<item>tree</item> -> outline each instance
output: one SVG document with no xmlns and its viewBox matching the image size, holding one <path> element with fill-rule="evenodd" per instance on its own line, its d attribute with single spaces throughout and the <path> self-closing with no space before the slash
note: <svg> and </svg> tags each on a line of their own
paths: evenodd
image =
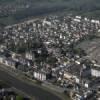
<svg viewBox="0 0 100 100">
<path fill-rule="evenodd" d="M 22 96 L 18 96 L 20 95 L 16 96 L 16 100 L 24 100 L 24 97 Z"/>
</svg>

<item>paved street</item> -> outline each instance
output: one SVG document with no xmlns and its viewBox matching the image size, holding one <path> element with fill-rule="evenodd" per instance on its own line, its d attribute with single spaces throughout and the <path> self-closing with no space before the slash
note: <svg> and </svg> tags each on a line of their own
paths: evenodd
<svg viewBox="0 0 100 100">
<path fill-rule="evenodd" d="M 16 79 L 10 75 L 5 72 L 0 70 L 0 80 L 3 80 L 12 86 L 26 93 L 30 96 L 34 96 L 39 100 L 61 100 L 61 99 L 54 95 L 50 93 L 35 86 L 31 85 L 28 84 L 21 81 L 17 79 Z"/>
</svg>

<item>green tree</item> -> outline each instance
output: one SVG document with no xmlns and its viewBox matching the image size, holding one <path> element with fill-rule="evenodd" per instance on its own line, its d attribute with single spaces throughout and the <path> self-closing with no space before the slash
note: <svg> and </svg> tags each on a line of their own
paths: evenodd
<svg viewBox="0 0 100 100">
<path fill-rule="evenodd" d="M 22 96 L 18 96 L 20 95 L 16 96 L 16 100 L 24 100 L 24 97 Z"/>
</svg>

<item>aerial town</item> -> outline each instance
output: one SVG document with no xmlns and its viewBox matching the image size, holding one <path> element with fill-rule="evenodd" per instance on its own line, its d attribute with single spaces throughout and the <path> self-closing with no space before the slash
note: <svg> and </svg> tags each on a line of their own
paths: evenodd
<svg viewBox="0 0 100 100">
<path fill-rule="evenodd" d="M 16 24 L 7 26 L 3 28 L 0 32 L 0 63 L 4 65 L 10 70 L 15 71 L 21 72 L 30 78 L 30 79 L 40 81 L 42 85 L 49 86 L 55 86 L 55 90 L 61 92 L 63 92 L 70 96 L 71 100 L 100 100 L 100 63 L 99 59 L 100 57 L 99 53 L 100 47 L 100 20 L 92 19 L 90 19 L 86 17 L 69 15 L 61 16 L 54 15 L 50 15 L 48 16 L 34 19 L 26 21 Z"/>
</svg>

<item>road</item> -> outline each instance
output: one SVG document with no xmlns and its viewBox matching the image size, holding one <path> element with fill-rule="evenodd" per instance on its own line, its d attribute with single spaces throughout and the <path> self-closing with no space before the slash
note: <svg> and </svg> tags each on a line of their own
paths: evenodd
<svg viewBox="0 0 100 100">
<path fill-rule="evenodd" d="M 36 96 L 34 97 L 38 100 L 62 100 L 60 98 L 51 93 L 49 93 L 49 92 L 44 90 L 40 88 L 26 83 L 20 80 L 15 78 L 7 73 L 1 70 L 0 71 L 0 80 L 2 80 L 6 82 L 17 89 L 18 89 L 24 92 L 30 96 L 34 96 L 32 97 Z"/>
</svg>

